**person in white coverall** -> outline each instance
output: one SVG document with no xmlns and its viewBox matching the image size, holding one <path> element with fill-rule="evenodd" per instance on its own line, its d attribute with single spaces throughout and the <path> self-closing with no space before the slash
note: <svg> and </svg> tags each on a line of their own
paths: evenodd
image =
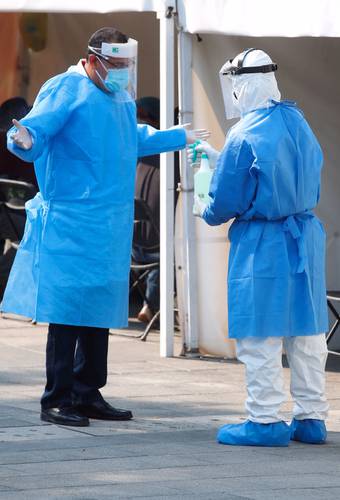
<svg viewBox="0 0 340 500">
<path fill-rule="evenodd" d="M 210 203 L 206 205 L 196 198 L 194 212 L 211 225 L 218 225 L 235 218 L 229 232 L 231 245 L 228 278 L 229 337 L 236 339 L 237 358 L 245 364 L 248 396 L 246 403 L 248 420 L 240 424 L 227 424 L 219 430 L 217 438 L 220 443 L 234 445 L 287 446 L 292 439 L 308 443 L 324 443 L 326 439 L 325 419 L 327 415 L 328 406 L 325 396 L 325 368 L 327 349 L 324 333 L 328 328 L 325 280 L 325 233 L 321 223 L 312 211 L 319 201 L 320 175 L 323 161 L 322 152 L 317 140 L 302 113 L 292 101 L 280 101 L 280 94 L 274 74 L 277 67 L 266 53 L 257 49 L 248 49 L 224 65 L 220 73 L 227 118 L 241 118 L 229 131 L 222 152 L 218 153 L 207 142 L 195 147 L 197 151 L 207 153 L 211 164 L 217 164 L 210 187 Z M 284 346 L 291 371 L 291 393 L 295 403 L 291 426 L 285 423 L 280 408 L 285 399 L 282 369 L 282 350 Z"/>
</svg>

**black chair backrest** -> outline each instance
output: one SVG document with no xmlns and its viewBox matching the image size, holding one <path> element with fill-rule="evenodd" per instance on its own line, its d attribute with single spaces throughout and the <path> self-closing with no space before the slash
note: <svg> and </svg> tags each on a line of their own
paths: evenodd
<svg viewBox="0 0 340 500">
<path fill-rule="evenodd" d="M 25 202 L 34 197 L 38 189 L 34 185 L 21 181 L 0 178 L 0 239 L 8 239 L 13 242 L 19 242 L 23 236 L 26 218 L 25 207 Z"/>
<path fill-rule="evenodd" d="M 150 246 L 147 242 L 146 233 L 146 224 L 150 224 L 153 230 L 158 236 L 159 241 L 159 230 L 155 221 L 152 211 L 148 205 L 143 199 L 139 198 L 135 198 L 134 203 L 134 227 L 133 246 L 138 247 L 143 250 L 151 252 L 159 252 L 159 244 Z"/>
<path fill-rule="evenodd" d="M 26 201 L 33 198 L 37 192 L 37 188 L 32 184 L 21 181 L 0 178 L 0 202 L 10 204 L 10 207 L 14 209 L 16 208 L 20 209 L 24 207 Z"/>
<path fill-rule="evenodd" d="M 25 222 L 25 217 L 24 212 L 18 216 L 16 221 L 10 214 L 10 210 L 4 203 L 0 203 L 0 239 L 3 240 L 8 239 L 13 242 L 19 242 L 22 238 Z M 23 222 L 20 224 L 18 223 L 21 218 Z"/>
</svg>

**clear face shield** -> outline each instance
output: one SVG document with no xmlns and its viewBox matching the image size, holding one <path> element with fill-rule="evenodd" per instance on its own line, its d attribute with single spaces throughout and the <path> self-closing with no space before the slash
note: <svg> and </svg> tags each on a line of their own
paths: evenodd
<svg viewBox="0 0 340 500">
<path fill-rule="evenodd" d="M 232 76 L 229 71 L 231 64 L 231 60 L 225 63 L 222 67 L 219 72 L 220 81 L 224 103 L 225 111 L 227 120 L 240 117 L 240 112 L 235 101 L 235 97 L 233 94 L 233 83 Z"/>
<path fill-rule="evenodd" d="M 260 50 L 255 48 L 251 48 L 243 52 L 233 59 L 229 59 L 222 67 L 219 72 L 220 81 L 221 85 L 227 119 L 237 118 L 241 116 L 240 102 L 238 100 L 239 96 L 237 90 L 239 81 L 242 80 L 242 75 L 247 75 L 266 74 L 275 72 L 277 69 L 277 64 L 273 63 L 267 54 Z M 253 57 L 247 58 L 251 60 L 251 64 L 244 64 L 246 56 L 251 53 Z"/>
<path fill-rule="evenodd" d="M 108 93 L 112 94 L 121 100 L 136 100 L 137 80 L 137 59 L 138 43 L 136 40 L 129 38 L 127 43 L 102 43 L 101 48 L 92 47 L 88 47 L 91 52 L 96 55 L 99 62 L 107 74 L 104 78 L 98 71 L 97 74 Z"/>
</svg>

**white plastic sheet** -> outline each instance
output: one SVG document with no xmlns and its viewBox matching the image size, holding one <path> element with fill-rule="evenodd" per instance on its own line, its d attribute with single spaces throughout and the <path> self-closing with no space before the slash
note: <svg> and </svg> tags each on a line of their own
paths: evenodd
<svg viewBox="0 0 340 500">
<path fill-rule="evenodd" d="M 162 10 L 162 6 L 165 4 L 165 0 L 0 0 L 0 11 L 13 11 L 40 12 L 52 12 L 89 13 L 94 12 L 99 13 L 122 12 L 135 11 L 133 12 L 156 11 Z M 167 2 L 168 5 L 173 2 Z"/>
<path fill-rule="evenodd" d="M 340 37 L 340 0 L 210 0 L 178 0 L 178 11 L 180 23 L 184 30 L 193 33 L 217 33 L 231 35 L 258 36 L 282 36 L 286 37 L 319 36 Z"/>
</svg>

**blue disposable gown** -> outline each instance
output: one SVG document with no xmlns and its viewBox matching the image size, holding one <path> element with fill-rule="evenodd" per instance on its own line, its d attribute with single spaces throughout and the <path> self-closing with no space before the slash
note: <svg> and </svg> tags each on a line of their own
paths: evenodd
<svg viewBox="0 0 340 500">
<path fill-rule="evenodd" d="M 9 137 L 8 148 L 23 160 L 34 161 L 40 192 L 26 204 L 27 218 L 25 232 L 14 262 L 2 303 L 2 310 L 27 316 L 41 322 L 100 327 L 123 327 L 127 325 L 129 275 L 133 222 L 136 158 L 184 148 L 186 142 L 185 131 L 179 128 L 166 131 L 158 131 L 146 125 L 137 125 L 135 103 L 103 92 L 86 76 L 75 70 L 56 76 L 44 84 L 39 93 L 32 111 L 20 122 L 30 130 L 34 142 L 31 150 L 25 151 L 17 147 Z"/>
<path fill-rule="evenodd" d="M 321 148 L 303 115 L 293 102 L 286 101 L 265 109 L 260 109 L 248 113 L 229 131 L 224 148 L 220 155 L 210 188 L 211 202 L 202 216 L 209 225 L 218 225 L 235 218 L 229 232 L 231 244 L 229 259 L 228 282 L 229 336 L 233 338 L 279 336 L 295 336 L 319 334 L 328 330 L 325 282 L 325 233 L 321 223 L 312 212 L 319 200 L 320 176 L 323 160 Z"/>
</svg>

